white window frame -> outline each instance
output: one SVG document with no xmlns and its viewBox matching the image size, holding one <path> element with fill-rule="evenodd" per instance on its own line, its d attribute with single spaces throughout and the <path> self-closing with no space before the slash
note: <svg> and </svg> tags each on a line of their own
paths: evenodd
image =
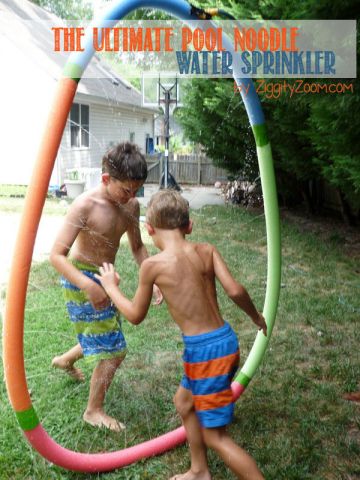
<svg viewBox="0 0 360 480">
<path fill-rule="evenodd" d="M 79 105 L 79 125 L 74 125 L 71 119 L 71 109 L 69 115 L 69 124 L 70 146 L 71 150 L 86 150 L 90 149 L 90 105 L 78 102 L 74 102 L 73 105 Z M 72 142 L 73 141 L 72 136 L 72 127 L 79 127 L 79 131 L 81 134 L 81 130 L 86 130 L 88 133 L 88 140 L 87 145 L 82 143 L 82 135 L 77 134 L 80 138 L 79 145 L 73 145 Z M 82 109 L 87 106 L 88 112 L 88 124 L 84 124 L 82 120 Z"/>
</svg>

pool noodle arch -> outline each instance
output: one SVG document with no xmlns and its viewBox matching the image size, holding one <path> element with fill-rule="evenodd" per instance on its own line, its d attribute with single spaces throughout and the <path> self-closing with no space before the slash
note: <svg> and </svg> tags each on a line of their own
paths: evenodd
<svg viewBox="0 0 360 480">
<path fill-rule="evenodd" d="M 3 337 L 3 348 L 4 368 L 8 395 L 20 426 L 31 445 L 48 461 L 69 470 L 88 472 L 99 472 L 108 471 L 128 465 L 144 458 L 162 453 L 185 441 L 186 437 L 183 427 L 138 445 L 115 452 L 90 454 L 71 451 L 59 445 L 50 437 L 42 426 L 32 405 L 26 379 L 23 345 L 25 300 L 34 245 L 52 171 L 67 119 L 79 81 L 93 54 L 92 47 L 87 46 L 84 52 L 71 55 L 59 82 L 29 186 L 15 246 L 7 293 Z M 243 367 L 232 384 L 233 393 L 235 400 L 243 393 L 263 358 L 274 324 L 280 289 L 280 228 L 275 179 L 270 145 L 267 136 L 264 118 L 260 102 L 251 79 L 241 78 L 237 73 L 235 64 L 234 77 L 237 82 L 241 81 L 249 90 L 247 95 L 242 95 L 256 143 L 264 199 L 268 252 L 267 286 L 263 311 L 268 327 L 268 337 L 258 332 L 255 342 Z M 185 0 L 124 0 L 113 3 L 99 22 L 95 22 L 96 27 L 103 21 L 115 23 L 132 10 L 149 7 L 163 10 L 183 20 L 197 20 L 196 16 L 192 14 L 191 7 Z"/>
</svg>

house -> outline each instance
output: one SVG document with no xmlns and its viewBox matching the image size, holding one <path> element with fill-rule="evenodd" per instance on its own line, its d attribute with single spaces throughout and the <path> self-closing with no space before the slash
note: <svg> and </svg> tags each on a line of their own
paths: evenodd
<svg viewBox="0 0 360 480">
<path fill-rule="evenodd" d="M 68 57 L 63 52 L 54 52 L 54 40 L 51 26 L 64 26 L 62 20 L 27 0 L 2 0 L 0 4 L 0 55 L 3 67 L 0 79 L 0 126 L 2 131 L 0 146 L 0 184 L 28 184 L 57 84 Z M 99 180 L 102 154 L 112 145 L 118 142 L 127 140 L 137 143 L 144 153 L 153 142 L 154 134 L 154 115 L 157 109 L 143 107 L 140 92 L 112 71 L 105 63 L 95 56 L 90 63 L 79 85 L 64 133 L 50 183 L 54 185 L 61 185 L 71 169 L 75 169 L 84 174 L 89 187 Z"/>
</svg>

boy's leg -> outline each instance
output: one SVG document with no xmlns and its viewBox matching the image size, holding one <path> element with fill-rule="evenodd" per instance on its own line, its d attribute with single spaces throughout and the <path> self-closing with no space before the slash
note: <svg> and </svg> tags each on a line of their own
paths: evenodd
<svg viewBox="0 0 360 480">
<path fill-rule="evenodd" d="M 254 459 L 231 439 L 226 430 L 226 427 L 222 427 L 218 428 L 203 428 L 203 437 L 207 446 L 217 452 L 227 466 L 236 474 L 237 478 L 244 480 L 264 480 L 264 478 L 257 466 Z"/>
<path fill-rule="evenodd" d="M 83 416 L 84 421 L 94 426 L 103 426 L 115 431 L 120 431 L 125 428 L 125 426 L 113 418 L 109 416 L 104 412 L 103 407 L 106 393 L 111 383 L 117 369 L 120 365 L 124 357 L 116 357 L 110 359 L 100 360 L 93 372 L 90 385 L 90 390 L 88 404 Z"/>
<path fill-rule="evenodd" d="M 171 480 L 212 480 L 208 468 L 206 450 L 207 450 L 202 437 L 201 428 L 193 406 L 192 392 L 181 386 L 180 385 L 174 398 L 174 402 L 177 410 L 182 419 L 183 424 L 186 431 L 190 451 L 191 461 L 191 467 L 189 471 L 183 474 L 179 474 L 172 477 Z"/>
<path fill-rule="evenodd" d="M 78 368 L 74 367 L 74 363 L 81 358 L 83 358 L 83 352 L 81 347 L 79 343 L 77 345 L 69 350 L 63 354 L 59 356 L 55 356 L 52 361 L 52 367 L 59 368 L 63 370 L 74 379 L 78 381 L 84 381 L 85 379 L 83 372 Z"/>
</svg>

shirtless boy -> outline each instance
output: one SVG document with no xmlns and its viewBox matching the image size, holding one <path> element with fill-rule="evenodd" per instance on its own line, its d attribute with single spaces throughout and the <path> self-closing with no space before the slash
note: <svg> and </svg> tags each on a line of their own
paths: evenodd
<svg viewBox="0 0 360 480">
<path fill-rule="evenodd" d="M 52 365 L 65 371 L 77 380 L 84 380 L 83 373 L 73 365 L 79 358 L 92 359 L 97 362 L 92 375 L 88 403 L 82 419 L 94 426 L 103 426 L 118 431 L 125 427 L 104 412 L 103 407 L 106 392 L 117 369 L 126 355 L 126 343 L 121 328 L 119 313 L 95 276 L 103 262 L 114 262 L 122 235 L 126 232 L 133 255 L 139 265 L 149 256 L 141 238 L 139 224 L 139 204 L 135 196 L 147 177 L 147 167 L 145 159 L 136 145 L 129 143 L 122 143 L 110 149 L 104 156 L 102 162 L 102 180 L 99 186 L 77 197 L 71 206 L 53 246 L 49 260 L 61 275 L 64 295 L 70 319 L 73 322 L 79 343 L 69 351 L 53 359 Z M 157 303 L 161 302 L 161 293 L 157 290 Z"/>
<path fill-rule="evenodd" d="M 236 336 L 229 324 L 224 321 L 220 313 L 217 301 L 215 279 L 219 280 L 228 296 L 239 306 L 266 335 L 267 330 L 264 318 L 256 309 L 246 289 L 234 279 L 224 261 L 215 247 L 209 244 L 191 243 L 184 236 L 191 233 L 192 223 L 189 219 L 188 202 L 175 191 L 159 191 L 149 202 L 146 219 L 146 228 L 155 245 L 162 252 L 145 260 L 140 267 L 138 287 L 132 302 L 117 288 L 120 280 L 111 263 L 104 263 L 100 270 L 101 276 L 96 275 L 113 302 L 131 323 L 138 324 L 144 319 L 150 304 L 153 285 L 157 283 L 163 294 L 171 315 L 182 331 L 185 348 L 184 353 L 184 375 L 174 400 L 185 427 L 191 455 L 191 468 L 188 472 L 174 476 L 171 480 L 210 480 L 211 476 L 208 468 L 206 452 L 208 447 L 214 449 L 239 479 L 259 480 L 264 478 L 252 457 L 236 444 L 227 433 L 226 427 L 232 420 L 234 407 L 231 386 L 231 381 L 236 372 L 239 362 L 239 348 Z"/>
</svg>

